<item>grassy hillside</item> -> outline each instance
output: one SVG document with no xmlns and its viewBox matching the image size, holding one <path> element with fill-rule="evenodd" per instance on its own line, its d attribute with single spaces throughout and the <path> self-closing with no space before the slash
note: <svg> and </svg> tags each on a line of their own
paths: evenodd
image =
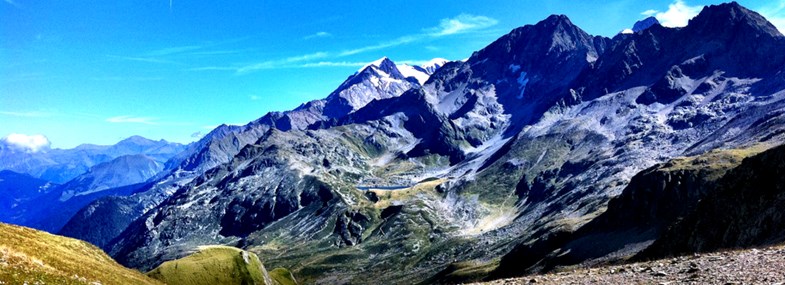
<svg viewBox="0 0 785 285">
<path fill-rule="evenodd" d="M 294 278 L 288 270 L 279 268 L 268 273 L 263 264 L 255 254 L 232 247 L 222 246 L 206 246 L 200 248 L 198 252 L 183 258 L 166 262 L 146 274 L 147 275 L 168 284 L 188 285 L 207 284 L 230 284 L 255 285 L 259 284 L 270 285 L 285 285 L 296 284 Z"/>
<path fill-rule="evenodd" d="M 50 234 L 28 228 L 0 223 L 0 280 L 5 284 L 89 284 L 97 282 L 105 285 L 116 284 L 120 285 L 129 284 L 162 284 L 158 281 L 147 277 L 137 271 L 123 267 L 117 263 L 100 249 L 88 243 L 78 240 Z"/>
</svg>

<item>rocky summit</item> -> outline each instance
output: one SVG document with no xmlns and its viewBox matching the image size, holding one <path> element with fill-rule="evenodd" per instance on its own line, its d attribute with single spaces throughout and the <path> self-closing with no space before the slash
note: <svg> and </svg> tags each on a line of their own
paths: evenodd
<svg viewBox="0 0 785 285">
<path fill-rule="evenodd" d="M 434 60 L 424 66 L 401 65 L 386 57 L 362 67 L 322 100 L 309 101 L 290 111 L 269 113 L 243 126 L 220 126 L 167 161 L 157 174 L 127 191 L 93 200 L 73 215 L 60 233 L 97 244 L 123 265 L 148 272 L 169 260 L 179 260 L 208 245 L 232 246 L 255 255 L 269 267 L 286 268 L 297 281 L 306 284 L 370 284 L 459 283 L 557 271 L 561 269 L 658 258 L 731 248 L 765 246 L 785 241 L 782 217 L 780 178 L 785 129 L 785 37 L 761 15 L 734 2 L 706 7 L 683 28 L 668 28 L 649 18 L 636 24 L 634 31 L 610 38 L 588 34 L 564 15 L 553 15 L 537 23 L 517 28 L 461 61 Z"/>
</svg>

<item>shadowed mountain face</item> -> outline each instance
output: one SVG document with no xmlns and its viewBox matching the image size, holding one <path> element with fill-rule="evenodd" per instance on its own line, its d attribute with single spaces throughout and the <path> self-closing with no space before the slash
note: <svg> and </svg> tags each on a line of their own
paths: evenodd
<svg viewBox="0 0 785 285">
<path fill-rule="evenodd" d="M 28 175 L 6 170 L 0 171 L 0 210 L 0 220 L 4 221 L 22 219 L 28 216 L 34 216 L 37 209 L 28 209 L 32 212 L 22 208 L 27 204 L 55 190 L 58 185 L 44 180 L 38 179 Z"/>
<path fill-rule="evenodd" d="M 267 264 L 289 268 L 305 283 L 444 282 L 482 278 L 498 265 L 500 256 L 530 247 L 542 258 L 574 237 L 603 240 L 602 231 L 630 230 L 638 240 L 614 239 L 619 242 L 605 249 L 587 250 L 580 242 L 571 245 L 587 252 L 549 260 L 549 266 L 602 258 L 656 238 L 668 223 L 652 217 L 665 216 L 669 222 L 692 211 L 695 202 L 709 194 L 708 187 L 685 193 L 679 185 L 708 185 L 732 165 L 697 174 L 679 169 L 654 166 L 680 156 L 705 154 L 713 150 L 781 144 L 784 140 L 785 79 L 783 75 L 785 39 L 761 16 L 733 3 L 707 7 L 683 29 L 668 29 L 655 24 L 639 32 L 610 39 L 588 35 L 564 16 L 552 16 L 536 24 L 517 28 L 464 61 L 444 64 L 421 85 L 416 76 L 408 77 L 387 58 L 370 65 L 353 75 L 324 100 L 313 101 L 289 112 L 271 113 L 243 127 L 221 126 L 171 163 L 168 171 L 129 197 L 101 199 L 81 210 L 66 228 L 87 240 L 96 239 L 121 263 L 147 271 L 166 260 L 183 257 L 202 244 L 230 244 L 258 254 Z M 533 258 L 526 267 L 505 267 L 513 271 L 548 269 Z M 90 231 L 95 224 L 107 222 L 109 216 L 114 233 Z M 612 215 L 640 207 L 648 209 L 620 218 Z M 656 187 L 646 185 L 664 179 L 683 182 Z M 683 201 L 670 209 L 660 201 Z"/>
<path fill-rule="evenodd" d="M 785 241 L 785 228 L 782 227 L 784 214 L 782 209 L 785 204 L 785 191 L 783 187 L 785 147 L 780 146 L 744 160 L 739 166 L 731 170 L 717 182 L 711 195 L 700 201 L 695 210 L 671 227 L 647 249 L 637 257 L 651 258 L 717 250 L 777 244 Z"/>
<path fill-rule="evenodd" d="M 37 190 L 29 190 L 12 185 L 8 185 L 9 189 L 13 189 L 7 199 L 16 201 L 7 207 L 1 208 L 5 214 L 0 220 L 4 222 L 27 226 L 50 232 L 58 232 L 63 225 L 81 208 L 95 200 L 103 197 L 117 195 L 130 195 L 145 182 L 163 170 L 163 164 L 145 155 L 124 155 L 107 162 L 98 164 L 92 167 L 85 173 L 62 185 L 45 184 Z M 34 182 L 28 185 L 39 185 Z"/>
</svg>

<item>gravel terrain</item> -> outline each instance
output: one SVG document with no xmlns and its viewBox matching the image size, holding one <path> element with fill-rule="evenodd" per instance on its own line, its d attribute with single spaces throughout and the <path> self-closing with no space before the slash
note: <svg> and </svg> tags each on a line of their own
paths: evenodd
<svg viewBox="0 0 785 285">
<path fill-rule="evenodd" d="M 580 268 L 569 271 L 500 280 L 477 284 L 648 284 L 739 284 L 785 284 L 785 246 L 781 245 L 768 248 L 700 254 L 647 262 L 591 268 Z"/>
</svg>

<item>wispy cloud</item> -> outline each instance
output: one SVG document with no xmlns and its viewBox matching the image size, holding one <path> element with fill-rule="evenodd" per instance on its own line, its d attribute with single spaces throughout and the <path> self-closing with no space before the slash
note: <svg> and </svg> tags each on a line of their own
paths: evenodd
<svg viewBox="0 0 785 285">
<path fill-rule="evenodd" d="M 16 111 L 0 111 L 0 115 L 10 116 L 14 117 L 35 118 L 50 117 L 53 115 L 52 113 L 36 111 L 26 111 L 22 112 Z"/>
<path fill-rule="evenodd" d="M 373 45 L 353 49 L 342 51 L 344 52 L 339 53 L 339 56 L 346 56 L 378 50 L 398 46 L 410 43 L 424 38 L 424 35 L 410 35 L 406 36 L 400 37 L 394 40 Z"/>
<path fill-rule="evenodd" d="M 401 36 L 394 39 L 373 44 L 334 52 L 325 51 L 279 59 L 269 60 L 248 64 L 240 64 L 224 66 L 206 66 L 190 68 L 189 71 L 233 71 L 240 74 L 261 70 L 289 68 L 336 67 L 351 67 L 364 66 L 367 62 L 357 62 L 336 60 L 345 57 L 390 48 L 425 40 L 484 31 L 498 23 L 495 19 L 484 16 L 473 15 L 464 13 L 452 18 L 446 18 L 441 20 L 438 26 L 423 29 L 420 33 Z M 326 32 L 320 32 L 304 37 L 307 38 L 332 36 Z M 438 48 L 432 47 L 428 50 L 438 50 Z"/>
<path fill-rule="evenodd" d="M 346 56 L 398 46 L 430 38 L 437 38 L 454 35 L 480 31 L 496 25 L 499 21 L 485 16 L 477 16 L 469 14 L 461 14 L 453 18 L 447 18 L 440 20 L 439 26 L 423 29 L 423 33 L 403 36 L 390 41 L 344 51 L 339 54 L 339 56 Z"/>
<path fill-rule="evenodd" d="M 785 0 L 779 0 L 758 9 L 759 13 L 765 17 L 782 33 L 785 33 Z"/>
<path fill-rule="evenodd" d="M 158 123 L 158 119 L 157 118 L 147 117 L 140 117 L 124 115 L 123 116 L 119 116 L 111 117 L 106 119 L 106 122 L 115 123 L 134 123 L 152 125 L 157 125 Z"/>
<path fill-rule="evenodd" d="M 321 38 L 330 37 L 333 35 L 330 33 L 322 31 L 303 37 L 303 39 L 307 40 L 315 38 Z"/>
<path fill-rule="evenodd" d="M 653 15 L 660 23 L 663 27 L 682 27 L 687 26 L 689 20 L 698 15 L 701 10 L 704 6 L 702 5 L 691 6 L 682 0 L 676 0 L 668 6 L 668 10 L 664 11 L 665 12 L 654 10 L 648 10 L 641 13 L 642 15 L 651 16 Z"/>
<path fill-rule="evenodd" d="M 4 2 L 17 8 L 21 8 L 21 6 L 19 4 L 12 0 L 4 0 Z"/>
<path fill-rule="evenodd" d="M 129 61 L 144 62 L 148 63 L 167 64 L 180 64 L 179 62 L 163 59 L 152 57 L 137 57 L 125 56 L 111 55 L 107 55 L 108 57 L 120 60 Z"/>
<path fill-rule="evenodd" d="M 222 50 L 202 51 L 196 51 L 188 53 L 190 55 L 204 56 L 219 55 L 225 55 L 238 54 L 240 53 L 249 51 L 251 49 L 238 50 L 240 49 L 236 50 Z"/>
<path fill-rule="evenodd" d="M 313 60 L 327 57 L 329 54 L 325 52 L 317 52 L 303 55 L 295 56 L 277 60 L 270 60 L 251 64 L 243 66 L 236 68 L 236 72 L 241 73 L 245 73 L 253 71 L 267 69 L 271 69 L 289 65 L 295 63 Z"/>
<path fill-rule="evenodd" d="M 468 14 L 461 14 L 454 18 L 442 19 L 438 27 L 427 29 L 429 35 L 436 37 L 465 33 L 484 29 L 496 25 L 499 21 L 485 16 L 479 16 Z"/>
<path fill-rule="evenodd" d="M 192 45 L 188 46 L 183 46 L 163 48 L 149 52 L 147 55 L 153 57 L 160 56 L 164 56 L 186 52 L 192 51 L 199 50 L 203 48 L 203 46 L 199 45 Z"/>
<path fill-rule="evenodd" d="M 309 68 L 312 67 L 360 67 L 365 65 L 369 63 L 365 62 L 360 62 L 338 61 L 319 61 L 321 62 L 316 62 L 301 64 L 295 67 Z"/>
<path fill-rule="evenodd" d="M 162 77 L 145 77 L 125 76 L 109 76 L 105 77 L 92 77 L 91 80 L 96 81 L 157 81 L 165 79 Z"/>
</svg>

